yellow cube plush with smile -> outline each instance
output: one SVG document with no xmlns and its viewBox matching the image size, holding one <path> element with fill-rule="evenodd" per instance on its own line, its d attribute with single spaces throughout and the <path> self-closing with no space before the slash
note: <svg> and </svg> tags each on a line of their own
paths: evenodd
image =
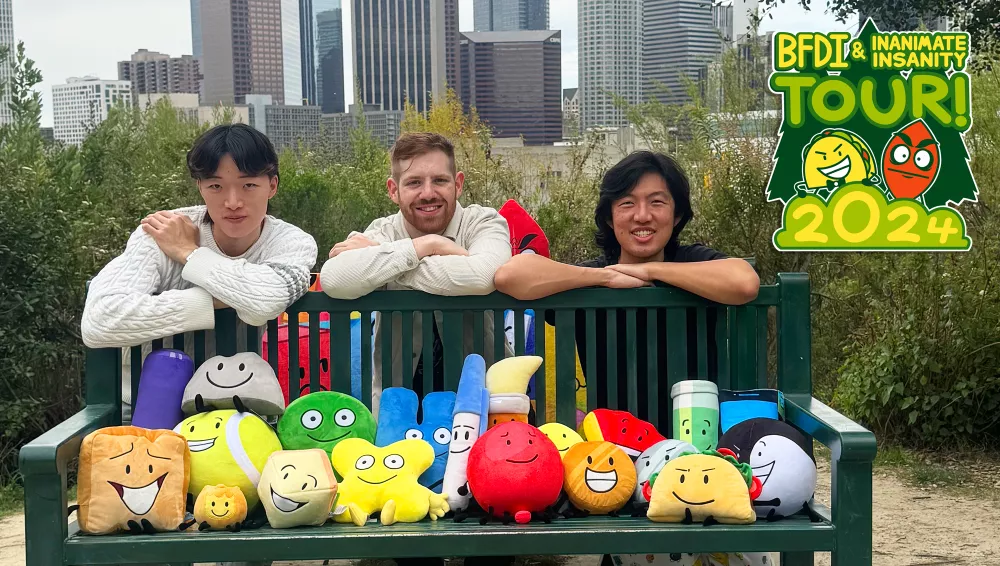
<svg viewBox="0 0 1000 566">
<path fill-rule="evenodd" d="M 272 452 L 268 459 L 257 490 L 272 528 L 285 528 L 303 525 L 323 525 L 328 519 L 339 488 L 325 450 L 317 449 Z"/>
</svg>

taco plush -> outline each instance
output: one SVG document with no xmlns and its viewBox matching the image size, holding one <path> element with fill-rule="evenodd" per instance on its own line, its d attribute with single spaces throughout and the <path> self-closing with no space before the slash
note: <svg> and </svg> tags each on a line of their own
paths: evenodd
<svg viewBox="0 0 1000 566">
<path fill-rule="evenodd" d="M 190 479 L 190 457 L 184 439 L 179 435 L 168 430 L 150 430 L 129 426 L 118 426 L 99 429 L 87 435 L 81 443 L 78 479 L 78 523 L 81 531 L 92 534 L 108 534 L 126 530 L 136 533 L 176 530 L 184 520 L 187 493 Z"/>
<path fill-rule="evenodd" d="M 740 464 L 733 456 L 710 451 L 698 454 L 683 455 L 667 463 L 660 472 L 651 478 L 647 488 L 650 503 L 647 516 L 651 521 L 680 523 L 703 522 L 706 526 L 714 523 L 733 524 L 751 524 L 757 519 L 751 502 L 760 492 L 760 483 L 753 478 L 749 464 Z"/>
</svg>

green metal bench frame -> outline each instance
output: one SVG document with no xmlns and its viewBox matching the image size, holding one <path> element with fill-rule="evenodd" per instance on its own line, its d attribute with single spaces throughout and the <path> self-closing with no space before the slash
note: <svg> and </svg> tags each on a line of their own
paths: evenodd
<svg viewBox="0 0 1000 566">
<path fill-rule="evenodd" d="M 814 503 L 820 522 L 798 517 L 771 523 L 709 527 L 654 523 L 642 517 L 561 519 L 549 524 L 508 525 L 425 521 L 413 524 L 355 526 L 329 523 L 321 527 L 240 532 L 162 533 L 154 535 L 85 536 L 67 516 L 67 467 L 77 457 L 82 437 L 97 428 L 121 423 L 121 358 L 119 348 L 87 351 L 84 409 L 24 447 L 19 455 L 25 488 L 27 562 L 31 565 L 160 563 L 450 556 L 762 551 L 782 552 L 782 566 L 813 565 L 813 551 L 832 551 L 834 566 L 870 566 L 872 558 L 872 463 L 877 449 L 873 434 L 811 397 L 809 282 L 806 274 L 779 274 L 777 284 L 762 286 L 758 298 L 744 307 L 724 307 L 671 287 L 630 290 L 583 289 L 524 303 L 498 293 L 482 297 L 437 297 L 409 291 L 378 292 L 354 301 L 340 301 L 312 292 L 287 309 L 291 321 L 301 313 L 330 312 L 331 389 L 350 391 L 349 321 L 351 311 L 362 311 L 362 352 L 371 348 L 371 311 L 397 312 L 408 322 L 414 312 L 442 311 L 446 389 L 455 390 L 463 361 L 461 345 L 463 311 L 471 311 L 475 326 L 476 350 L 482 352 L 484 311 L 492 309 L 498 326 L 494 346 L 503 345 L 503 309 L 515 309 L 517 353 L 523 353 L 523 309 L 556 311 L 556 360 L 556 392 L 546 391 L 543 365 L 536 380 L 539 422 L 546 417 L 541 404 L 555 394 L 556 420 L 575 425 L 574 309 L 585 309 L 589 347 L 583 366 L 595 376 L 595 320 L 608 308 L 625 309 L 628 329 L 624 338 L 634 356 L 628 365 L 630 393 L 625 400 L 609 391 L 608 405 L 636 410 L 635 379 L 648 379 L 650 415 L 658 402 L 669 402 L 669 386 L 684 378 L 709 378 L 706 344 L 714 339 L 718 352 L 716 380 L 721 387 L 742 389 L 768 386 L 768 310 L 776 310 L 776 381 L 786 398 L 786 420 L 832 450 L 832 509 Z M 634 354 L 636 311 L 648 308 L 649 336 L 655 335 L 659 308 L 665 309 L 668 355 L 665 384 L 652 355 L 647 376 L 637 376 Z M 235 312 L 227 310 L 217 312 L 216 348 L 220 354 L 236 353 Z M 685 317 L 690 313 L 697 323 L 697 375 L 688 375 Z M 310 379 L 319 380 L 319 316 L 310 316 Z M 363 399 L 370 399 L 371 356 L 363 356 Z M 608 327 L 609 374 L 613 374 L 617 337 L 613 324 Z M 430 316 L 423 316 L 424 359 L 430 359 Z M 141 354 L 134 347 L 132 388 L 137 388 Z M 203 332 L 195 336 L 196 363 L 204 360 Z M 289 360 L 299 360 L 298 340 L 289 340 Z M 277 339 L 268 340 L 271 365 L 277 364 Z M 716 336 L 708 337 L 707 316 L 717 316 Z M 544 355 L 545 332 L 536 332 L 536 351 Z M 257 328 L 247 330 L 247 344 L 259 343 Z M 412 339 L 411 325 L 402 324 L 403 344 Z M 404 374 L 412 370 L 410 356 L 403 356 Z M 588 406 L 593 409 L 597 392 L 588 390 Z M 272 321 L 267 330 L 276 338 L 277 323 Z M 291 361 L 294 383 L 298 365 Z M 391 366 L 387 347 L 384 368 Z M 423 390 L 431 391 L 429 374 Z"/>
</svg>

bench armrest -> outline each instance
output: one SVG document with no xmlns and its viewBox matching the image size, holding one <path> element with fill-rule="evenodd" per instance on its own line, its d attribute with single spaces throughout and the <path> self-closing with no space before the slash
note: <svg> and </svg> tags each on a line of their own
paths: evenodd
<svg viewBox="0 0 1000 566">
<path fill-rule="evenodd" d="M 876 454 L 877 448 L 874 434 L 811 396 L 802 394 L 785 395 L 785 416 L 786 420 L 831 449 L 832 459 L 839 462 L 873 462 Z"/>
<path fill-rule="evenodd" d="M 115 407 L 109 404 L 88 406 L 58 425 L 22 447 L 19 454 L 20 470 L 23 476 L 61 474 L 65 473 L 67 463 L 79 454 L 79 447 L 84 436 L 94 430 L 112 424 Z"/>
</svg>

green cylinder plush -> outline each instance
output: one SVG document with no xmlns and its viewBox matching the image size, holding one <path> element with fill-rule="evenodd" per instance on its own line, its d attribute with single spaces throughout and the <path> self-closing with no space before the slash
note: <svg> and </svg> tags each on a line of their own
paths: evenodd
<svg viewBox="0 0 1000 566">
<path fill-rule="evenodd" d="M 687 380 L 676 383 L 671 389 L 673 424 L 673 438 L 690 443 L 700 450 L 713 450 L 718 447 L 719 433 L 719 408 L 718 389 L 715 383 L 702 380 Z"/>
</svg>

